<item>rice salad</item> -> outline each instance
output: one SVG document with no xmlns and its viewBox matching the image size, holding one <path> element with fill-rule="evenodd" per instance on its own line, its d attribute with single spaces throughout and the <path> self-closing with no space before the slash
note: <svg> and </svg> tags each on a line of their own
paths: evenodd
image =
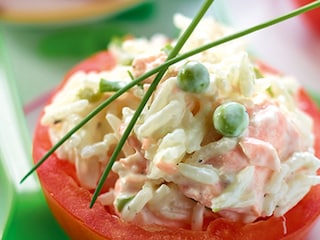
<svg viewBox="0 0 320 240">
<path fill-rule="evenodd" d="M 266 72 L 253 60 L 246 50 L 244 40 L 238 39 L 203 52 L 170 66 L 140 117 L 124 146 L 118 159 L 114 164 L 108 180 L 112 182 L 112 186 L 101 194 L 98 200 L 125 221 L 146 225 L 152 224 L 201 230 L 205 227 L 207 220 L 221 217 L 236 221 L 248 223 L 273 215 L 282 216 L 299 202 L 308 192 L 312 186 L 320 183 L 320 179 L 317 173 L 320 163 L 314 154 L 313 124 L 311 118 L 297 107 L 295 96 L 300 86 L 293 78 L 276 73 Z M 100 93 L 101 81 L 106 80 L 118 86 L 123 86 L 142 74 L 163 63 L 175 41 L 162 35 L 156 35 L 149 39 L 141 38 L 126 38 L 120 43 L 115 41 L 109 46 L 109 50 L 117 60 L 117 66 L 110 71 L 85 73 L 80 71 L 72 75 L 66 84 L 46 108 L 41 123 L 49 127 L 49 135 L 53 145 L 101 102 L 112 95 L 112 91 Z M 80 185 L 90 190 L 95 189 L 102 173 L 116 145 L 154 77 L 154 75 L 128 91 L 105 109 L 78 131 L 56 151 L 57 156 L 74 164 Z M 233 31 L 218 23 L 214 19 L 206 18 L 200 23 L 180 52 L 191 50 L 228 34 Z M 207 69 L 208 81 L 201 91 L 189 91 L 179 85 L 179 75 L 183 66 L 190 62 L 199 64 Z M 230 119 L 236 121 L 236 128 L 241 127 L 238 134 L 230 135 L 218 129 L 222 120 L 222 129 Z M 190 19 L 178 14 L 174 18 L 175 25 L 182 31 L 188 26 Z M 231 117 L 219 119 L 221 113 L 216 110 L 221 106 L 228 107 L 232 104 L 236 106 L 229 111 Z M 245 117 L 238 121 L 238 115 L 233 114 L 238 111 Z"/>
</svg>

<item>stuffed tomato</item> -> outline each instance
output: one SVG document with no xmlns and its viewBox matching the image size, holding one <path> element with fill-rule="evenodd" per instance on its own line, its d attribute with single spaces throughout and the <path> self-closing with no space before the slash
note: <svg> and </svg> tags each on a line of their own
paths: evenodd
<svg viewBox="0 0 320 240">
<path fill-rule="evenodd" d="M 320 117 L 316 106 L 295 80 L 274 71 L 251 59 L 241 41 L 234 41 L 206 51 L 170 66 L 140 116 L 117 158 L 97 200 L 93 207 L 89 208 L 92 195 L 109 160 L 123 133 L 155 76 L 149 77 L 123 94 L 80 129 L 39 167 L 37 172 L 49 205 L 57 220 L 72 239 L 301 239 L 305 238 L 320 214 L 320 178 L 317 174 L 320 164 L 318 157 L 320 153 Z M 63 136 L 99 104 L 135 78 L 162 64 L 175 42 L 159 34 L 149 40 L 129 38 L 120 43 L 112 43 L 108 51 L 99 53 L 89 58 L 71 70 L 58 88 L 41 114 L 35 133 L 33 153 L 35 164 Z M 211 19 L 204 19 L 181 51 L 187 51 L 222 36 L 230 31 Z M 176 16 L 175 23 L 182 31 L 190 21 L 182 16 Z"/>
</svg>

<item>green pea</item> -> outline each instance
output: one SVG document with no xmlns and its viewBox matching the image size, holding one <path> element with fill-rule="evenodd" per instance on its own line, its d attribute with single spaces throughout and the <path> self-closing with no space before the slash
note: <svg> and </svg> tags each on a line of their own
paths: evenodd
<svg viewBox="0 0 320 240">
<path fill-rule="evenodd" d="M 180 69 L 177 76 L 177 83 L 179 87 L 183 90 L 187 92 L 198 93 L 202 92 L 208 88 L 210 82 L 210 78 L 208 70 L 204 65 L 198 62 L 194 61 L 190 61 L 183 65 Z"/>
<path fill-rule="evenodd" d="M 249 122 L 249 116 L 247 112 L 245 107 L 241 104 L 236 102 L 228 102 L 222 104 L 216 108 L 213 114 L 213 124 L 215 129 L 223 135 L 229 137 L 236 137 L 241 135 L 248 126 Z"/>
</svg>

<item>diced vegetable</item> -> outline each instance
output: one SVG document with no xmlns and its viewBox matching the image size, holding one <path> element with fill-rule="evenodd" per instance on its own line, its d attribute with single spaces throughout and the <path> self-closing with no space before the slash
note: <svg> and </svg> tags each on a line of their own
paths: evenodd
<svg viewBox="0 0 320 240">
<path fill-rule="evenodd" d="M 118 82 L 114 81 L 110 81 L 103 79 L 100 80 L 99 88 L 100 92 L 115 92 L 122 88 L 123 86 Z"/>
</svg>

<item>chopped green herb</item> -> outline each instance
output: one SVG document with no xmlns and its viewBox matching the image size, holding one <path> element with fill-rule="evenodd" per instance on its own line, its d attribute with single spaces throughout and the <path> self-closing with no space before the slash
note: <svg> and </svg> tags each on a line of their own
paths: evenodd
<svg viewBox="0 0 320 240">
<path fill-rule="evenodd" d="M 115 92 L 119 90 L 123 87 L 124 87 L 123 84 L 120 83 L 115 81 L 110 81 L 103 79 L 101 79 L 99 85 L 99 90 L 101 93 L 106 92 Z"/>
<path fill-rule="evenodd" d="M 115 36 L 116 37 L 112 37 L 110 41 L 109 46 L 113 45 L 119 47 L 121 47 L 123 43 L 124 39 L 123 37 Z"/>
<path fill-rule="evenodd" d="M 162 49 L 162 51 L 166 53 L 167 55 L 172 51 L 173 47 L 171 44 L 166 44 Z"/>
<path fill-rule="evenodd" d="M 266 90 L 267 93 L 272 97 L 276 96 L 275 95 L 272 89 L 272 87 L 268 87 Z"/>
<path fill-rule="evenodd" d="M 102 94 L 98 92 L 94 92 L 91 88 L 82 88 L 84 89 L 80 89 L 77 95 L 80 99 L 86 99 L 91 103 L 96 102 L 101 99 Z"/>
<path fill-rule="evenodd" d="M 254 70 L 255 75 L 257 79 L 261 78 L 265 77 L 264 76 L 260 70 L 261 69 L 259 69 L 255 67 Z"/>
<path fill-rule="evenodd" d="M 119 213 L 120 212 L 121 212 L 127 203 L 129 203 L 134 197 L 135 196 L 131 196 L 127 197 L 117 198 L 115 202 L 115 205 Z"/>
<path fill-rule="evenodd" d="M 128 71 L 128 74 L 132 81 L 136 80 L 135 79 L 131 71 Z M 143 89 L 144 84 L 141 82 L 136 84 L 140 89 Z"/>
<path fill-rule="evenodd" d="M 127 56 L 124 58 L 122 58 L 120 63 L 124 66 L 131 66 L 133 62 L 134 58 L 132 57 Z"/>
</svg>

